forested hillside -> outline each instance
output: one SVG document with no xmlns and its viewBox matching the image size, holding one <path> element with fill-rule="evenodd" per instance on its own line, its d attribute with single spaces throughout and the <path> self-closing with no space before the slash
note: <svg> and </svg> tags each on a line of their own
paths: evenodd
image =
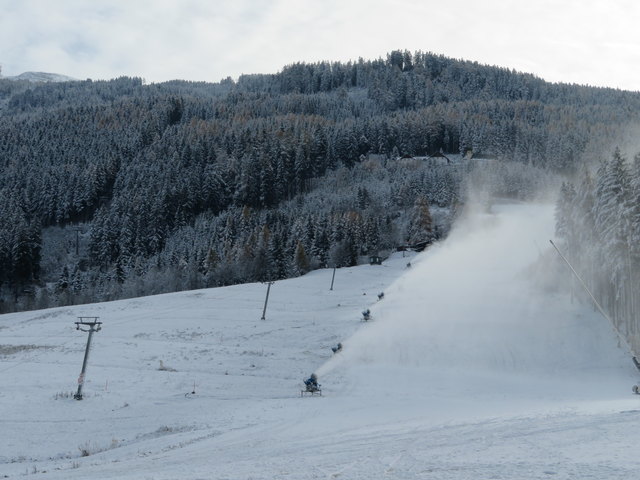
<svg viewBox="0 0 640 480">
<path fill-rule="evenodd" d="M 584 168 L 577 177 L 576 181 L 563 183 L 556 211 L 557 233 L 563 240 L 567 256 L 596 298 L 611 318 L 619 332 L 626 337 L 635 352 L 640 351 L 640 324 L 638 313 L 640 309 L 640 296 L 637 289 L 640 284 L 640 153 L 630 161 L 617 149 L 611 158 L 600 163 L 596 169 Z M 580 286 L 575 284 L 576 291 L 581 291 Z"/>
<path fill-rule="evenodd" d="M 299 274 L 315 267 L 353 265 L 360 257 L 445 235 L 470 173 L 480 165 L 499 193 L 526 197 L 535 183 L 545 183 L 553 172 L 572 172 L 586 159 L 600 158 L 614 140 L 624 141 L 627 126 L 639 120 L 640 94 L 614 90 L 548 83 L 531 75 L 425 53 L 396 52 L 374 61 L 288 65 L 275 75 L 249 75 L 216 83 L 174 82 L 147 85 L 139 78 L 40 84 L 0 79 L 0 311 L 259 280 L 271 280 Z M 401 158 L 439 153 L 449 156 L 429 160 Z"/>
</svg>

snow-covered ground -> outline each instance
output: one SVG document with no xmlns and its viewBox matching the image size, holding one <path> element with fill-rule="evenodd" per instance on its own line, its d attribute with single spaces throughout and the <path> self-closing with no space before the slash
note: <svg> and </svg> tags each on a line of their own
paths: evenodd
<svg viewBox="0 0 640 480">
<path fill-rule="evenodd" d="M 544 205 L 502 205 L 487 213 L 470 214 L 446 241 L 415 257 L 396 254 L 381 265 L 338 269 L 333 292 L 329 290 L 332 270 L 319 270 L 297 279 L 276 282 L 272 287 L 265 321 L 261 318 L 267 285 L 253 284 L 148 297 L 131 300 L 0 316 L 0 479 L 28 475 L 54 479 L 378 479 L 602 479 L 635 478 L 640 467 L 637 449 L 640 439 L 640 398 L 630 392 L 639 375 L 607 322 L 590 308 L 573 303 L 533 263 L 546 249 L 553 232 L 553 207 Z M 104 328 L 94 335 L 82 402 L 70 398 L 81 366 L 87 334 L 74 330 L 79 316 L 99 316 Z M 300 398 L 301 381 L 312 372 L 318 372 L 324 396 Z M 363 309 L 371 308 L 371 322 L 361 322 Z M 335 356 L 330 349 L 342 341 L 344 350 Z"/>
</svg>

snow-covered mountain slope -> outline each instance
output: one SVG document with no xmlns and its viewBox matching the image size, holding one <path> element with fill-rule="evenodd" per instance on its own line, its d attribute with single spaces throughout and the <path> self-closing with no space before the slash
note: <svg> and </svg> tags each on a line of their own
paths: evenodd
<svg viewBox="0 0 640 480">
<path fill-rule="evenodd" d="M 77 81 L 77 79 L 69 76 L 54 73 L 38 72 L 24 72 L 20 74 L 15 76 L 0 77 L 0 78 L 12 80 L 20 80 L 34 82 L 56 82 Z"/>
<path fill-rule="evenodd" d="M 267 285 L 252 284 L 98 304 L 0 316 L 0 406 L 1 416 L 0 476 L 15 477 L 38 472 L 38 478 L 147 479 L 205 478 L 228 479 L 396 478 L 409 479 L 545 478 L 632 478 L 636 473 L 640 397 L 630 394 L 637 375 L 627 353 L 621 350 L 609 325 L 589 308 L 575 304 L 531 266 L 544 249 L 553 231 L 553 208 L 548 206 L 503 205 L 488 213 L 473 213 L 454 230 L 448 240 L 415 257 L 393 256 L 381 265 L 337 269 L 334 290 L 330 292 L 332 270 L 323 270 L 272 285 L 265 321 L 261 320 Z M 104 328 L 95 334 L 82 402 L 68 398 L 81 366 L 86 338 L 73 324 L 79 316 L 99 316 Z M 300 398 L 301 380 L 316 370 L 324 396 Z M 370 307 L 372 321 L 362 322 L 361 310 Z M 342 341 L 344 349 L 334 356 L 330 348 Z"/>
</svg>

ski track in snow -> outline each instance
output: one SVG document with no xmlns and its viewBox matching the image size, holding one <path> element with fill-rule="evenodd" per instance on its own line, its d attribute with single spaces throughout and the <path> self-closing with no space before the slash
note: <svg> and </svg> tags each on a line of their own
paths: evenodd
<svg viewBox="0 0 640 480">
<path fill-rule="evenodd" d="M 265 321 L 260 320 L 267 286 L 252 284 L 0 316 L 0 478 L 95 479 L 474 479 L 603 479 L 634 478 L 640 463 L 637 453 L 640 397 L 630 394 L 638 376 L 627 353 L 621 350 L 609 325 L 589 307 L 575 304 L 548 279 L 542 282 L 533 265 L 553 233 L 553 207 L 546 205 L 497 205 L 491 213 L 472 213 L 445 241 L 416 256 L 396 253 L 382 265 L 338 269 L 333 292 L 329 291 L 332 269 L 314 271 L 304 277 L 276 282 L 272 287 Z M 82 402 L 69 398 L 81 366 L 87 334 L 75 331 L 77 316 L 99 316 L 104 328 L 94 335 Z M 319 374 L 324 396 L 299 398 L 303 379 L 315 370 Z M 373 320 L 363 323 L 361 311 L 370 307 Z M 330 348 L 342 341 L 344 350 L 333 356 Z"/>
</svg>

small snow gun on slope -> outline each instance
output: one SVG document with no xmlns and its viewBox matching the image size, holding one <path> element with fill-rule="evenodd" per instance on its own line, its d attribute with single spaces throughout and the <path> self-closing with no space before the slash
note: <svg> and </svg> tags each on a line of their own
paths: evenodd
<svg viewBox="0 0 640 480">
<path fill-rule="evenodd" d="M 322 394 L 321 386 L 318 382 L 317 376 L 314 372 L 308 379 L 304 380 L 305 389 L 301 391 L 301 397 L 308 393 L 312 396 L 316 395 L 316 394 L 321 396 Z"/>
</svg>

